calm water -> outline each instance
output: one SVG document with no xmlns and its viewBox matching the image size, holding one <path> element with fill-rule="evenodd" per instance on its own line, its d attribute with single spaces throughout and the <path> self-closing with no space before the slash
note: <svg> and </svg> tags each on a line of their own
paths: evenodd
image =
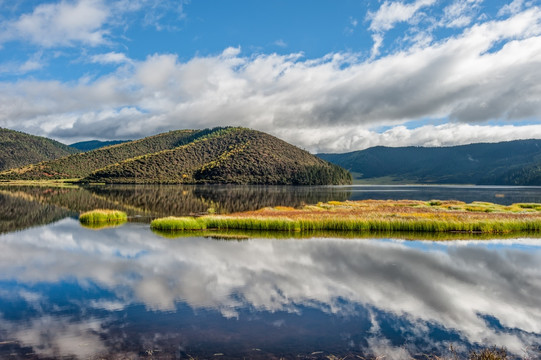
<svg viewBox="0 0 541 360">
<path fill-rule="evenodd" d="M 3 188 L 0 192 L 0 334 L 0 359 L 80 358 L 85 359 L 207 359 L 252 358 L 325 359 L 329 356 L 386 355 L 386 359 L 425 358 L 425 354 L 449 355 L 450 344 L 461 355 L 479 347 L 504 346 L 518 358 L 540 358 L 541 350 L 541 240 L 532 238 L 456 241 L 407 241 L 400 238 L 374 239 L 321 237 L 304 239 L 251 238 L 246 240 L 190 236 L 169 239 L 149 231 L 148 219 L 168 212 L 177 214 L 204 213 L 209 207 L 221 213 L 275 205 L 296 205 L 321 201 L 370 198 L 479 200 L 504 203 L 541 201 L 541 188 L 391 187 L 290 188 L 286 187 L 124 187 L 75 189 Z M 100 206 L 127 209 L 136 221 L 119 227 L 94 230 L 80 226 L 75 215 L 80 211 Z"/>
</svg>

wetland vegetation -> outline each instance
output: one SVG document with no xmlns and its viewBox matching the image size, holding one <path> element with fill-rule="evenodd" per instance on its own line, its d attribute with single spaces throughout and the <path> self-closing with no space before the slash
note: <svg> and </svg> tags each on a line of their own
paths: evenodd
<svg viewBox="0 0 541 360">
<path fill-rule="evenodd" d="M 79 217 L 79 221 L 84 224 L 89 224 L 112 223 L 122 223 L 127 221 L 127 214 L 124 212 L 116 210 L 102 209 L 98 209 L 82 213 Z"/>
<path fill-rule="evenodd" d="M 305 206 L 298 208 L 280 206 L 264 208 L 259 210 L 225 215 L 209 215 L 195 218 L 187 217 L 169 217 L 154 220 L 151 224 L 152 229 L 165 230 L 240 229 L 248 230 L 297 232 L 326 230 L 331 231 L 381 232 L 447 232 L 492 233 L 537 232 L 541 230 L 541 204 L 521 203 L 506 206 L 484 202 L 465 203 L 458 201 L 443 201 L 435 200 L 427 202 L 410 200 L 390 201 L 365 200 L 367 201 L 334 201 Z"/>
</svg>

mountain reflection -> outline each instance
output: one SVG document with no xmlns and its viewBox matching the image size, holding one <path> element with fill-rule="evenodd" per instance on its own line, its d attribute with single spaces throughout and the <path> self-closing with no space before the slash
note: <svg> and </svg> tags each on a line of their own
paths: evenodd
<svg viewBox="0 0 541 360">
<path fill-rule="evenodd" d="M 112 186 L 58 187 L 24 186 L 8 186 L 0 187 L 0 233 L 22 229 L 41 224 L 46 224 L 71 215 L 76 216 L 81 212 L 97 209 L 116 209 L 124 211 L 135 221 L 149 222 L 151 218 L 165 216 L 200 215 L 211 211 L 219 213 L 225 213 L 258 209 L 269 206 L 297 206 L 333 200 L 342 201 L 347 200 L 351 193 L 348 189 L 329 187 L 255 186 L 230 186 L 148 185 L 110 185 Z"/>
<path fill-rule="evenodd" d="M 80 227 L 74 219 L 66 219 L 52 225 L 0 236 L 0 298 L 3 304 L 16 302 L 25 314 L 18 319 L 12 305 L 10 315 L 2 304 L 1 340 L 14 341 L 22 347 L 29 347 L 44 356 L 73 355 L 87 358 L 89 351 L 96 354 L 113 351 L 122 340 L 110 328 L 114 314 L 144 304 L 143 312 L 176 314 L 188 324 L 188 312 L 196 317 L 210 311 L 216 313 L 216 324 L 250 322 L 250 327 L 259 326 L 256 319 L 270 313 L 283 318 L 272 319 L 272 329 L 293 318 L 302 319 L 315 310 L 327 317 L 359 322 L 356 335 L 348 326 L 348 347 L 364 353 L 387 354 L 389 358 L 400 358 L 408 354 L 445 349 L 450 341 L 463 345 L 504 346 L 517 355 L 541 343 L 541 248 L 535 240 L 431 243 L 343 239 L 218 241 L 201 238 L 164 239 L 151 233 L 146 225 L 130 224 L 97 232 Z M 69 300 L 58 299 L 58 286 L 67 294 L 67 288 L 98 289 L 89 297 L 74 290 Z M 78 310 L 57 317 L 54 309 L 73 306 L 76 302 Z M 311 330 L 309 325 L 305 331 L 318 331 L 320 336 L 330 336 L 323 325 Z M 213 334 L 217 337 L 230 326 L 214 325 Z M 145 328 L 152 328 L 158 316 L 145 318 Z M 88 339 L 89 347 L 75 346 L 82 338 Z M 47 284 L 57 290 L 50 290 L 35 284 Z M 187 306 L 190 310 L 179 311 L 179 307 Z"/>
</svg>

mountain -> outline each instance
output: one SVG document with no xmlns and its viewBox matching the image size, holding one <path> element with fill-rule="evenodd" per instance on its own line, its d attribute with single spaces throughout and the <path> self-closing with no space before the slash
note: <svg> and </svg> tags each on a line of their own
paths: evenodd
<svg viewBox="0 0 541 360">
<path fill-rule="evenodd" d="M 467 145 L 447 147 L 375 147 L 364 150 L 340 154 L 317 154 L 318 157 L 343 167 L 351 171 L 355 179 L 375 183 L 415 183 L 438 184 L 519 185 L 541 185 L 541 141 L 532 139 L 495 143 L 480 143 Z"/>
<path fill-rule="evenodd" d="M 86 141 L 74 143 L 69 145 L 69 146 L 77 149 L 83 151 L 89 151 L 97 149 L 108 146 L 115 145 L 127 142 L 129 142 L 129 140 L 115 140 L 109 141 L 89 140 L 91 141 Z"/>
<path fill-rule="evenodd" d="M 157 135 L 139 140 L 110 146 L 0 173 L 0 179 L 79 179 L 84 182 L 127 183 L 224 183 L 247 184 L 351 184 L 351 176 L 346 170 L 318 158 L 307 152 L 265 133 L 242 128 L 215 128 L 202 130 L 181 130 Z"/>
<path fill-rule="evenodd" d="M 61 143 L 47 138 L 31 135 L 16 131 L 0 128 L 0 171 L 23 166 L 42 161 L 56 159 L 79 151 Z"/>
<path fill-rule="evenodd" d="M 77 179 L 82 178 L 103 167 L 131 158 L 174 148 L 205 135 L 210 130 L 177 130 L 125 143 L 110 146 L 53 160 L 27 166 L 0 173 L 0 179 L 26 179 L 30 180 L 43 179 Z"/>
<path fill-rule="evenodd" d="M 303 150 L 265 133 L 243 128 L 218 128 L 213 130 L 206 136 L 176 148 L 126 160 L 118 164 L 114 164 L 97 171 L 84 178 L 83 181 L 113 183 L 223 183 L 246 184 L 287 184 L 300 185 L 347 184 L 351 183 L 351 176 L 347 171 L 320 159 Z"/>
</svg>

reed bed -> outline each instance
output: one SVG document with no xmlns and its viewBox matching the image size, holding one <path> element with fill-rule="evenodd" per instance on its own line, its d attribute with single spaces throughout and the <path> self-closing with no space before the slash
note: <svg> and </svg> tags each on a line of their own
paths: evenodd
<svg viewBox="0 0 541 360">
<path fill-rule="evenodd" d="M 79 221 L 84 224 L 112 223 L 119 223 L 127 221 L 127 214 L 124 212 L 118 210 L 98 209 L 82 213 L 79 217 Z"/>
<path fill-rule="evenodd" d="M 537 232 L 541 231 L 541 204 L 515 204 L 506 206 L 482 202 L 465 203 L 456 201 L 445 201 L 433 200 L 428 202 L 404 200 L 388 201 L 367 200 L 359 201 L 331 202 L 305 206 L 299 209 L 287 207 L 264 208 L 260 210 L 226 215 L 210 215 L 197 218 L 171 218 L 158 219 L 152 222 L 151 228 L 161 230 L 192 230 L 211 229 L 226 230 L 230 229 L 268 231 L 302 232 L 315 231 L 376 232 L 407 232 L 428 233 L 451 232 L 476 233 L 494 233 Z"/>
</svg>

